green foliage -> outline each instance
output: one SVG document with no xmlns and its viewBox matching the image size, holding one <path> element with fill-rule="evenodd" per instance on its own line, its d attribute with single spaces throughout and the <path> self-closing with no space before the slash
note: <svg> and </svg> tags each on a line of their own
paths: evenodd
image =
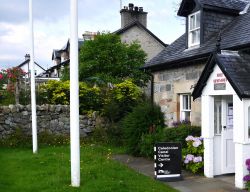
<svg viewBox="0 0 250 192">
<path fill-rule="evenodd" d="M 67 66 L 63 69 L 62 74 L 62 75 L 60 79 L 60 80 L 65 81 L 71 80 L 70 79 L 70 73 L 69 66 Z"/>
<path fill-rule="evenodd" d="M 122 43 L 120 37 L 114 34 L 100 34 L 102 35 L 97 35 L 95 39 L 91 41 L 86 41 L 80 50 L 80 55 L 79 62 L 80 60 L 79 73 L 79 77 L 80 81 L 85 81 L 89 78 L 96 78 L 106 83 L 119 83 L 123 81 L 128 78 L 133 79 L 133 82 L 140 86 L 144 86 L 148 81 L 150 77 L 138 68 L 142 67 L 146 60 L 146 55 L 142 49 L 141 49 L 139 44 L 135 43 L 130 44 L 130 45 Z"/>
<path fill-rule="evenodd" d="M 27 136 L 26 133 L 25 135 L 21 128 L 16 128 L 16 130 L 8 137 L 4 139 L 1 139 L 0 142 L 0 146 L 17 147 L 24 147 L 31 146 L 32 140 L 31 136 Z"/>
<path fill-rule="evenodd" d="M 142 101 L 143 96 L 143 92 L 142 91 L 137 85 L 132 82 L 132 80 L 125 80 L 125 81 L 121 83 L 115 84 L 113 89 L 109 89 L 106 94 L 105 100 L 105 104 L 103 110 L 103 115 L 108 118 L 109 121 L 113 123 L 116 122 L 120 121 L 128 112 L 131 112 L 132 108 Z"/>
<path fill-rule="evenodd" d="M 185 126 L 181 125 L 179 126 L 181 127 L 167 128 L 165 130 L 164 136 L 165 135 L 164 141 L 167 142 L 178 142 L 182 144 L 182 147 L 186 147 L 187 145 L 185 139 L 188 135 L 192 135 L 197 136 L 201 135 L 201 128 L 199 127 L 188 125 Z"/>
<path fill-rule="evenodd" d="M 15 102 L 15 98 L 13 94 L 9 92 L 5 91 L 1 91 L 0 94 L 0 105 L 4 106 L 4 105 L 8 106 L 6 105 L 14 104 Z"/>
<path fill-rule="evenodd" d="M 69 105 L 70 97 L 70 82 L 68 81 L 48 81 L 47 83 L 41 86 L 40 90 L 41 98 L 44 98 L 44 103 L 51 104 L 56 104 Z M 103 104 L 103 96 L 102 96 L 100 88 L 96 87 L 89 87 L 86 83 L 80 82 L 79 85 L 79 96 L 80 108 L 80 112 L 92 111 L 96 111 L 100 110 Z"/>
<path fill-rule="evenodd" d="M 122 121 L 122 127 L 124 134 L 125 142 L 127 149 L 128 152 L 134 155 L 139 155 L 141 154 L 140 147 L 140 142 L 142 138 L 143 135 L 151 133 L 159 130 L 153 130 L 156 128 L 160 128 L 164 126 L 164 119 L 163 114 L 161 111 L 160 107 L 147 101 L 142 103 L 135 107 L 134 107 L 133 111 L 126 116 Z"/>
<path fill-rule="evenodd" d="M 92 111 L 100 111 L 103 105 L 104 99 L 103 100 L 104 95 L 102 93 L 101 89 L 98 87 L 89 87 L 86 83 L 82 82 L 80 82 L 79 85 L 79 94 L 80 106 L 80 110 L 83 114 L 83 112 Z"/>
<path fill-rule="evenodd" d="M 151 133 L 143 134 L 141 137 L 140 144 L 139 142 L 140 150 L 140 155 L 146 157 L 151 158 L 152 160 L 154 153 L 154 146 L 157 142 L 161 142 L 164 138 L 164 132 L 162 127 L 159 127 L 155 129 L 157 130 Z"/>
</svg>

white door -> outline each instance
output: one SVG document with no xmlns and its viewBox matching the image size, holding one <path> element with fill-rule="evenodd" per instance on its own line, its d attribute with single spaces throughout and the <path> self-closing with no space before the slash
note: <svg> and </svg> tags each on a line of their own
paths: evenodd
<svg viewBox="0 0 250 192">
<path fill-rule="evenodd" d="M 221 148 L 222 154 L 221 152 L 222 157 L 221 160 L 222 170 L 222 174 L 233 173 L 235 172 L 235 149 L 233 141 L 233 104 L 232 97 L 224 97 L 226 98 L 222 98 L 222 117 L 221 121 L 222 125 L 221 136 Z"/>
<path fill-rule="evenodd" d="M 214 174 L 217 175 L 230 173 L 234 173 L 235 153 L 234 145 L 233 140 L 233 104 L 232 97 L 230 96 L 215 96 L 214 105 Z"/>
</svg>

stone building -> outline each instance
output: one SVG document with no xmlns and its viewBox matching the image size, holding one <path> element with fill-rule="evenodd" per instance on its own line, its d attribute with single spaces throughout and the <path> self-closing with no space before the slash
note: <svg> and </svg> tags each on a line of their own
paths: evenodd
<svg viewBox="0 0 250 192">
<path fill-rule="evenodd" d="M 169 125 L 175 121 L 188 120 L 195 125 L 201 125 L 202 129 L 202 137 L 204 140 L 204 175 L 211 178 L 218 175 L 229 174 L 235 173 L 235 187 L 242 188 L 246 187 L 242 177 L 249 174 L 245 161 L 250 158 L 250 66 L 250 0 L 183 0 L 180 5 L 178 15 L 186 18 L 186 33 L 180 37 L 166 48 L 162 52 L 145 64 L 145 69 L 149 69 L 154 76 L 154 100 L 161 105 L 162 110 L 165 112 L 166 122 Z"/>
<path fill-rule="evenodd" d="M 148 13 L 143 10 L 143 7 L 139 7 L 135 6 L 131 2 L 128 6 L 124 6 L 124 8 L 120 10 L 121 18 L 121 28 L 113 33 L 120 35 L 122 42 L 127 43 L 138 42 L 147 55 L 147 60 L 149 60 L 156 56 L 159 53 L 166 47 L 166 44 L 163 42 L 149 30 L 148 31 L 147 24 L 147 15 Z"/>
<path fill-rule="evenodd" d="M 201 125 L 201 104 L 200 97 L 193 101 L 191 94 L 204 68 L 209 57 L 216 49 L 216 41 L 220 35 L 222 39 L 221 44 L 222 49 L 246 51 L 249 47 L 250 34 L 248 33 L 250 25 L 249 21 L 245 19 L 249 14 L 249 2 L 244 0 L 234 0 L 230 1 L 218 0 L 182 0 L 177 15 L 186 18 L 186 32 L 167 47 L 155 57 L 145 64 L 144 68 L 150 71 L 154 77 L 154 101 L 160 105 L 165 115 L 166 124 L 172 126 L 173 122 L 186 120 L 191 122 L 194 125 Z"/>
</svg>

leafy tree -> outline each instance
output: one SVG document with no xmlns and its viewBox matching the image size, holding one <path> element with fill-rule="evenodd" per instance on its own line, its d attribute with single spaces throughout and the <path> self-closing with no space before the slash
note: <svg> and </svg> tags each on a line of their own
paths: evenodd
<svg viewBox="0 0 250 192">
<path fill-rule="evenodd" d="M 145 63 L 146 56 L 145 52 L 141 49 L 139 44 L 133 43 L 129 45 L 121 42 L 121 38 L 117 35 L 108 33 L 109 34 L 105 34 L 97 35 L 93 41 L 85 41 L 84 45 L 80 48 L 80 53 L 79 64 L 80 62 L 79 70 L 80 72 L 79 77 L 80 81 L 86 81 L 90 79 L 93 79 L 107 83 L 119 83 L 129 78 L 132 79 L 135 84 L 139 86 L 143 86 L 149 81 L 149 76 L 139 68 Z"/>
</svg>

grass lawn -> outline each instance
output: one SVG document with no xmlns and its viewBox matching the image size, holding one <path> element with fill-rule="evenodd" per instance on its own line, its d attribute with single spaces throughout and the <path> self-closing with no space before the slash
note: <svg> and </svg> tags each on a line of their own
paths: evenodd
<svg viewBox="0 0 250 192">
<path fill-rule="evenodd" d="M 174 192 L 175 190 L 159 182 L 145 176 L 141 175 L 126 167 L 126 166 L 112 160 L 110 156 L 118 150 L 114 149 L 109 149 L 108 147 L 93 145 L 86 145 L 81 147 L 81 188 L 74 188 L 70 187 L 70 163 L 69 146 L 53 147 L 41 147 L 38 154 L 34 155 L 32 153 L 32 149 L 24 148 L 12 148 L 0 147 L 0 191 L 3 192 L 55 192 L 69 192 L 73 191 L 92 192 Z"/>
</svg>

